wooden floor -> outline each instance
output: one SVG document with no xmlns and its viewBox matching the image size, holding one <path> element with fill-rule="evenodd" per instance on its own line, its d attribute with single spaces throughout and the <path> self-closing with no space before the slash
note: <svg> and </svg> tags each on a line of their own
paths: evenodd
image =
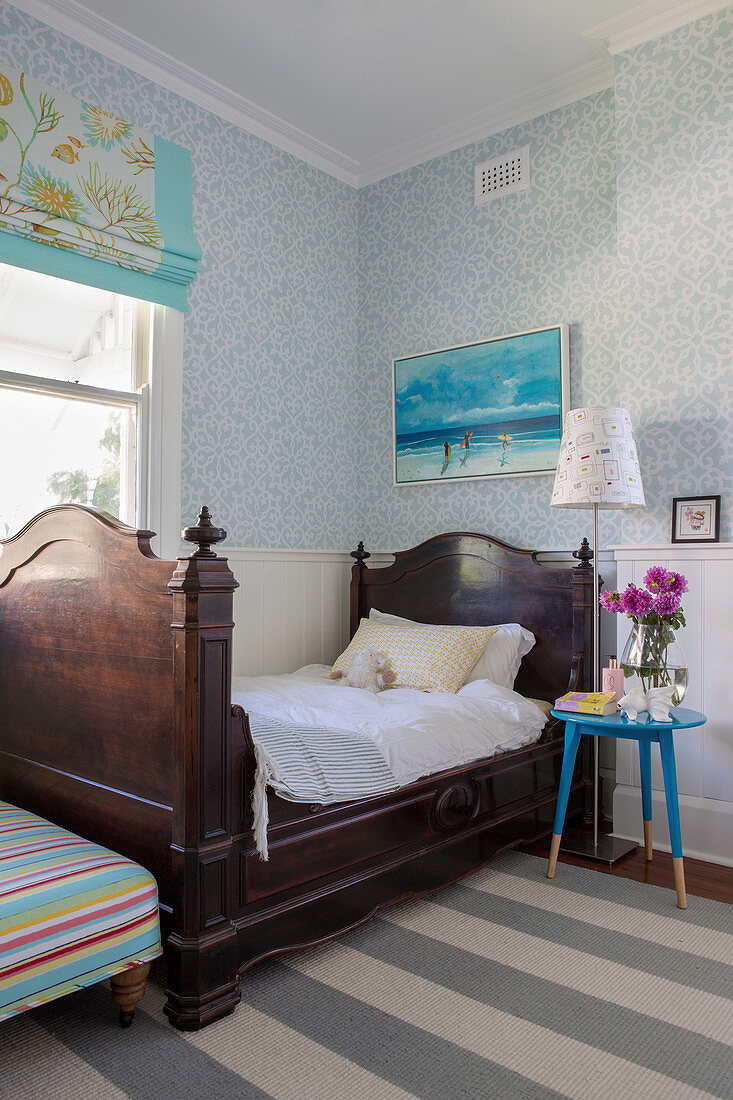
<svg viewBox="0 0 733 1100">
<path fill-rule="evenodd" d="M 672 854 L 655 850 L 652 863 L 646 862 L 643 847 L 638 847 L 612 866 L 582 857 L 560 853 L 558 861 L 594 869 L 600 872 L 674 889 Z M 687 893 L 733 904 L 733 868 L 684 857 L 684 867 Z M 532 844 L 523 846 L 522 850 L 531 854 L 548 858 L 550 841 L 549 837 Z"/>
</svg>

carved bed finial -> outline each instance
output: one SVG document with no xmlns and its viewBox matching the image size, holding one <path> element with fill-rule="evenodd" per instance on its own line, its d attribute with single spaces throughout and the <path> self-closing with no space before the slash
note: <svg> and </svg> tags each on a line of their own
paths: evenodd
<svg viewBox="0 0 733 1100">
<path fill-rule="evenodd" d="M 364 565 L 365 560 L 371 556 L 369 552 L 365 551 L 363 541 L 359 541 L 357 549 L 358 550 L 350 552 L 350 556 L 355 559 L 356 564 L 360 566 Z"/>
<path fill-rule="evenodd" d="M 593 552 L 587 540 L 584 536 L 580 548 L 572 552 L 573 557 L 580 561 L 580 565 L 574 568 L 584 570 L 590 570 L 590 564 L 593 559 Z"/>
<path fill-rule="evenodd" d="M 211 546 L 225 539 L 227 535 L 226 530 L 214 526 L 207 506 L 203 505 L 197 519 L 197 524 L 184 529 L 181 534 L 184 540 L 198 545 L 198 549 L 192 552 L 189 556 L 193 558 L 214 558 L 218 556 L 212 551 Z"/>
</svg>

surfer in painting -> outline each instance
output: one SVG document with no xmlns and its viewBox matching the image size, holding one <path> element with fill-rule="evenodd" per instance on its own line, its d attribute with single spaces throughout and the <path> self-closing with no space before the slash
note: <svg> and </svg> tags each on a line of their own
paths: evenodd
<svg viewBox="0 0 733 1100">
<path fill-rule="evenodd" d="M 507 465 L 507 455 L 508 447 L 511 446 L 514 437 L 507 434 L 506 429 L 500 436 L 499 434 L 498 438 L 502 444 L 502 450 L 499 462 L 500 467 Z"/>
<path fill-rule="evenodd" d="M 460 448 L 465 447 L 467 451 L 470 446 L 470 440 L 473 434 L 473 430 L 469 432 L 468 429 L 465 433 L 464 438 L 460 444 Z"/>
<path fill-rule="evenodd" d="M 451 454 L 451 446 L 449 441 L 444 441 L 444 454 L 446 466 L 450 460 Z"/>
</svg>

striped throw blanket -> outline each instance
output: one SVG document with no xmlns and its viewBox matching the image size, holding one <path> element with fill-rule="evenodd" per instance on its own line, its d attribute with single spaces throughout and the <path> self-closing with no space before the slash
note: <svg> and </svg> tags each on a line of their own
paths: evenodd
<svg viewBox="0 0 733 1100">
<path fill-rule="evenodd" d="M 267 836 L 268 812 L 266 789 L 268 785 L 284 798 L 293 801 L 326 805 L 391 792 L 398 788 L 399 784 L 383 757 L 369 738 L 355 731 L 286 724 L 264 715 L 249 713 L 249 721 L 255 748 L 257 766 L 252 800 L 255 844 L 260 857 L 267 861 L 269 857 Z"/>
<path fill-rule="evenodd" d="M 157 889 L 154 878 L 139 865 L 14 806 L 0 801 L 0 1020 L 153 959 L 161 953 Z"/>
</svg>

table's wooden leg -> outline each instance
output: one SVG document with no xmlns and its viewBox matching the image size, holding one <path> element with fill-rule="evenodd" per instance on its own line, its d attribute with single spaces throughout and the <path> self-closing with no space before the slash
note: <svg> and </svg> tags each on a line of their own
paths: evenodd
<svg viewBox="0 0 733 1100">
<path fill-rule="evenodd" d="M 676 893 L 677 895 L 677 904 L 680 909 L 687 909 L 686 889 L 684 871 L 683 857 L 673 857 L 673 867 Z"/>
<path fill-rule="evenodd" d="M 659 735 L 662 766 L 665 788 L 665 796 L 667 808 L 677 902 L 678 907 L 682 909 L 687 907 L 682 848 L 673 737 L 672 730 L 660 731 Z"/>
<path fill-rule="evenodd" d="M 576 757 L 581 735 L 580 725 L 573 721 L 567 721 L 565 729 L 565 741 L 561 776 L 549 858 L 547 872 L 548 879 L 554 877 L 572 779 Z"/>
<path fill-rule="evenodd" d="M 645 854 L 647 861 L 652 861 L 653 856 L 652 841 L 652 798 L 651 775 L 651 742 L 640 737 L 638 742 L 639 750 L 641 787 L 642 797 L 642 810 L 644 834 Z"/>
</svg>

